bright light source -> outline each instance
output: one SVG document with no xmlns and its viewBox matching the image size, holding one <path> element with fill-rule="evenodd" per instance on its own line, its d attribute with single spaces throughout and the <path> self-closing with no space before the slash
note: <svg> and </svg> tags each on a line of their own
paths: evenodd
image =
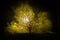
<svg viewBox="0 0 60 40">
<path fill-rule="evenodd" d="M 29 18 L 27 16 L 23 18 L 23 23 L 28 23 L 29 22 Z"/>
</svg>

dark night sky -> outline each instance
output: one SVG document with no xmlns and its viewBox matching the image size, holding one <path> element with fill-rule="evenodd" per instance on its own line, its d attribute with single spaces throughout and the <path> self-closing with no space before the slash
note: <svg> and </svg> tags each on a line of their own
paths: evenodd
<svg viewBox="0 0 60 40">
<path fill-rule="evenodd" d="M 51 15 L 51 19 L 53 23 L 53 27 L 52 31 L 57 33 L 58 32 L 57 27 L 58 29 L 57 24 L 57 19 L 56 6 L 56 2 L 51 0 L 50 1 L 44 0 L 46 1 L 36 0 L 32 0 L 28 2 L 30 3 L 29 4 L 33 7 L 37 9 L 38 8 L 40 10 L 45 11 L 46 10 L 52 12 L 50 13 Z M 17 5 L 17 3 L 26 2 L 22 0 L 21 1 L 17 1 L 13 0 L 15 1 L 7 0 L 4 1 L 2 0 L 1 7 L 1 14 L 0 12 L 1 18 L 1 26 L 0 31 L 1 29 L 1 34 L 5 36 L 6 36 L 3 30 L 5 29 L 3 28 L 7 26 L 6 23 L 11 21 L 13 16 L 14 14 L 11 8 L 11 6 L 12 6 L 16 7 Z M 42 36 L 41 35 L 41 39 L 42 37 L 45 38 L 46 34 L 44 37 Z M 31 34 L 32 37 L 31 38 L 35 36 L 35 35 L 32 36 Z M 49 34 L 47 35 L 51 35 L 53 34 Z M 55 34 L 52 36 L 53 37 Z M 25 35 L 24 37 L 26 38 Z M 8 18 L 12 18 L 10 19 Z M 10 16 L 10 15 L 11 15 L 12 16 Z M 36 36 L 37 36 L 37 35 L 36 34 Z M 2 36 L 2 37 L 3 37 L 4 36 Z M 22 35 L 22 37 L 23 37 L 23 36 Z M 18 38 L 19 38 L 19 37 L 18 36 Z M 38 36 L 38 38 L 39 38 L 39 37 Z"/>
</svg>

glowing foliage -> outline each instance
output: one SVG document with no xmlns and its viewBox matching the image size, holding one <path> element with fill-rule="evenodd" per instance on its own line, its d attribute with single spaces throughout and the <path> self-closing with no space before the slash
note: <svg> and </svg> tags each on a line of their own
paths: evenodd
<svg viewBox="0 0 60 40">
<path fill-rule="evenodd" d="M 12 20 L 11 25 L 8 26 L 7 30 L 11 33 L 28 33 L 28 31 L 27 27 L 24 26 L 17 23 L 13 21 Z"/>
<path fill-rule="evenodd" d="M 13 33 L 16 32 L 16 33 L 28 33 L 29 31 L 28 31 L 28 27 L 30 23 L 33 19 L 34 18 L 34 13 L 32 9 L 29 5 L 26 4 L 25 5 L 22 4 L 20 7 L 17 8 L 14 10 L 14 13 L 15 13 L 14 17 L 17 22 L 16 22 L 14 20 L 11 22 L 11 25 L 8 27 L 8 29 L 10 32 L 13 32 Z M 13 21 L 14 21 L 14 22 Z"/>
<path fill-rule="evenodd" d="M 36 16 L 39 18 L 35 18 L 35 19 L 32 26 L 32 30 L 30 30 L 34 33 L 44 33 L 52 30 L 51 29 L 52 24 L 49 18 L 48 17 L 47 12 L 41 12 Z"/>
<path fill-rule="evenodd" d="M 24 6 L 22 3 L 21 7 L 17 8 L 14 12 L 15 12 L 15 16 L 13 17 L 20 23 L 18 24 L 27 25 L 25 24 L 29 25 L 29 22 L 32 21 L 33 17 L 34 19 L 34 13 L 32 9 L 29 5 L 25 4 Z"/>
<path fill-rule="evenodd" d="M 47 32 L 51 30 L 51 25 L 52 25 L 50 19 L 48 19 L 48 15 L 47 15 L 47 12 L 40 12 L 40 13 L 38 13 L 37 17 L 35 18 L 35 14 L 32 9 L 28 4 L 23 4 L 17 8 L 18 8 L 14 9 L 14 13 L 15 13 L 14 17 L 16 21 L 13 20 L 10 24 L 9 23 L 7 29 L 9 32 L 11 32 L 11 33 L 29 33 L 29 29 L 28 28 L 31 25 L 31 31 L 32 33 L 43 33 L 43 32 Z M 17 22 L 16 22 L 17 21 Z"/>
</svg>

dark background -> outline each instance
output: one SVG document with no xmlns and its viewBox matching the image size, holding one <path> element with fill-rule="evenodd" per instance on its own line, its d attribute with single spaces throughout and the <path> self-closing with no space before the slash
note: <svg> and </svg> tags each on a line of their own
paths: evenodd
<svg viewBox="0 0 60 40">
<path fill-rule="evenodd" d="M 9 40 L 15 39 L 13 40 L 18 39 L 35 39 L 39 40 L 37 39 L 48 40 L 46 39 L 50 40 L 48 39 L 52 40 L 50 39 L 56 39 L 57 36 L 59 32 L 58 28 L 60 28 L 56 25 L 58 25 L 57 22 L 57 12 L 56 8 L 57 10 L 56 4 L 57 6 L 56 1 L 52 1 L 52 0 L 49 1 L 45 0 L 46 1 L 38 0 L 32 0 L 28 1 L 30 5 L 34 8 L 34 10 L 35 14 L 37 10 L 39 10 L 38 13 L 41 9 L 41 11 L 49 11 L 50 13 L 49 14 L 51 15 L 51 19 L 53 24 L 52 32 L 56 32 L 52 34 L 48 33 L 40 35 L 41 34 L 21 34 L 11 35 L 5 32 L 4 31 L 5 27 L 7 27 L 7 22 L 9 22 L 13 20 L 13 17 L 14 13 L 11 8 L 11 6 L 17 7 L 19 3 L 23 2 L 24 3 L 27 1 L 23 0 L 19 0 L 21 1 L 17 0 L 12 1 L 14 0 L 10 1 L 12 0 L 4 0 L 6 1 L 2 0 L 1 2 L 0 0 L 1 4 L 1 13 L 0 14 L 1 18 L 0 19 L 1 19 L 0 24 L 1 25 L 0 28 L 0 34 L 1 32 L 0 36 L 1 34 L 1 39 L 8 39 L 6 40 L 10 39 Z"/>
</svg>

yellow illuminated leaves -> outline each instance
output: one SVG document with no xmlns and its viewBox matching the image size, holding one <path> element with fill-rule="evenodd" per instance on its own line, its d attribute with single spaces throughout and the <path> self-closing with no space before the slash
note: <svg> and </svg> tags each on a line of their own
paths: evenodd
<svg viewBox="0 0 60 40">
<path fill-rule="evenodd" d="M 26 27 L 22 25 L 17 24 L 17 23 L 13 21 L 12 20 L 11 25 L 8 26 L 7 30 L 11 33 L 28 33 L 28 31 L 27 27 Z"/>
<path fill-rule="evenodd" d="M 30 6 L 26 4 L 24 5 L 22 5 L 14 10 L 14 14 L 15 12 L 14 18 L 15 18 L 17 22 L 14 21 L 14 20 L 10 23 L 12 24 L 8 24 L 8 28 L 7 28 L 9 32 L 14 33 L 28 33 L 29 31 L 28 32 L 28 27 L 30 23 L 30 21 L 32 21 L 34 17 L 34 13 Z"/>
<path fill-rule="evenodd" d="M 26 4 L 25 5 L 21 5 L 21 7 L 15 9 L 17 10 L 13 11 L 15 12 L 15 16 L 14 17 L 19 23 L 23 25 L 25 23 L 22 21 L 27 21 L 25 19 L 26 17 L 29 22 L 34 18 L 34 13 L 30 6 Z M 27 26 L 29 24 L 28 22 Z"/>
<path fill-rule="evenodd" d="M 38 14 L 38 18 L 35 18 L 35 21 L 32 26 L 32 30 L 30 30 L 34 33 L 42 33 L 46 32 L 51 31 L 51 28 L 52 24 L 48 17 L 47 13 L 45 12 L 46 13 L 41 12 Z"/>
<path fill-rule="evenodd" d="M 16 19 L 16 21 L 13 20 L 10 24 L 8 24 L 8 28 L 7 29 L 10 33 L 29 33 L 29 29 L 28 28 L 31 25 L 31 33 L 43 33 L 43 32 L 46 32 L 51 30 L 51 25 L 53 24 L 51 22 L 50 19 L 48 19 L 48 15 L 47 12 L 39 12 L 36 18 L 34 18 L 35 17 L 35 13 L 33 12 L 33 9 L 28 4 L 22 4 L 21 6 L 15 9 L 14 9 L 14 13 L 15 13 L 14 17 Z M 16 22 L 17 21 L 17 22 Z"/>
</svg>

